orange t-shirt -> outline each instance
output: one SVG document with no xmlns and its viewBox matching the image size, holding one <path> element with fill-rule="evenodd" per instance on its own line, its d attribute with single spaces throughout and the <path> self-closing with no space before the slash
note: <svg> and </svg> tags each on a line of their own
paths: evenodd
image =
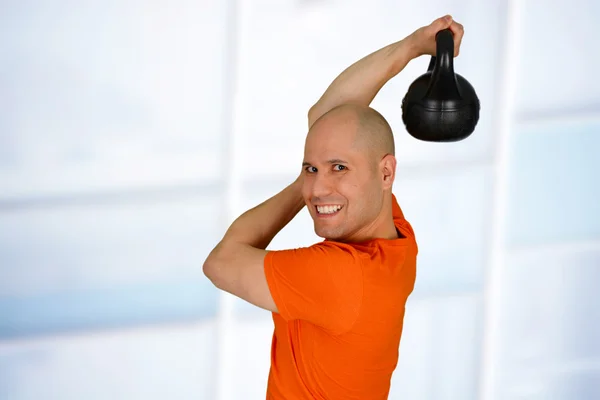
<svg viewBox="0 0 600 400">
<path fill-rule="evenodd" d="M 271 347 L 271 365 L 268 381 L 267 400 L 358 399 L 362 400 L 387 399 L 393 372 L 397 364 L 406 302 L 415 285 L 417 246 L 412 226 L 405 219 L 394 195 L 393 197 L 393 216 L 395 225 L 402 237 L 394 240 L 374 239 L 367 242 L 347 244 L 327 240 L 305 248 L 267 252 L 265 259 L 265 273 L 270 291 L 279 311 L 273 314 L 275 328 Z"/>
</svg>

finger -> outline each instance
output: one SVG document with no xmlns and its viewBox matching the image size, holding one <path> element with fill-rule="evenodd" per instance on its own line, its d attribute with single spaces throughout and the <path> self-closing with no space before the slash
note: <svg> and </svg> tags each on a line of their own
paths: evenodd
<svg viewBox="0 0 600 400">
<path fill-rule="evenodd" d="M 444 16 L 439 18 L 433 21 L 430 25 L 430 31 L 434 33 L 435 34 L 440 31 L 442 30 L 450 27 L 453 21 L 452 16 L 450 15 L 446 15 Z"/>
<path fill-rule="evenodd" d="M 464 33 L 464 29 L 463 25 L 455 21 L 451 21 L 453 22 L 449 25 L 449 28 L 452 32 L 454 37 L 462 37 Z"/>
<path fill-rule="evenodd" d="M 460 51 L 461 42 L 464 35 L 464 27 L 460 23 L 454 22 L 453 22 L 450 28 L 453 33 L 454 39 L 454 55 L 455 57 L 459 55 Z"/>
</svg>

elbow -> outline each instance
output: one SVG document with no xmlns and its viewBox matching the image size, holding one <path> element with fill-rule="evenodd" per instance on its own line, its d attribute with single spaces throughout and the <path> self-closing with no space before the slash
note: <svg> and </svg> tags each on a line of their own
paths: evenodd
<svg viewBox="0 0 600 400">
<path fill-rule="evenodd" d="M 213 285 L 219 288 L 220 274 L 222 268 L 218 259 L 215 255 L 213 250 L 206 260 L 203 265 L 203 272 L 206 277 L 213 283 Z"/>
<path fill-rule="evenodd" d="M 213 277 L 215 274 L 215 269 L 214 265 L 211 260 L 210 262 L 210 257 L 205 260 L 205 261 L 203 265 L 203 272 L 206 277 L 210 280 L 213 281 Z"/>
<path fill-rule="evenodd" d="M 230 247 L 224 242 L 220 242 L 210 253 L 204 262 L 203 267 L 203 273 L 212 283 L 215 287 L 222 290 L 226 285 L 227 280 L 230 278 L 231 272 L 229 267 L 231 264 L 231 259 L 230 255 L 232 251 Z"/>
<path fill-rule="evenodd" d="M 219 242 L 209 253 L 206 258 L 203 264 L 203 272 L 205 276 L 211 280 L 217 274 L 218 270 L 218 265 L 222 248 L 222 242 Z"/>
<path fill-rule="evenodd" d="M 315 103 L 309 110 L 307 115 L 309 130 L 316 121 L 321 115 L 319 109 L 320 106 L 319 103 Z"/>
<path fill-rule="evenodd" d="M 222 241 L 213 249 L 204 262 L 203 267 L 203 273 L 212 283 L 217 289 L 228 291 L 232 284 L 236 279 L 236 271 L 233 267 L 235 254 L 237 253 L 237 248 L 234 242 Z"/>
</svg>

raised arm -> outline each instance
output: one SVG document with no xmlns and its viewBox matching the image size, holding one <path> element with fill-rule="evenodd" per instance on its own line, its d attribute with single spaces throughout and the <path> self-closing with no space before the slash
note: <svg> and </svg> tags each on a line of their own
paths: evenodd
<svg viewBox="0 0 600 400">
<path fill-rule="evenodd" d="M 294 182 L 277 194 L 259 205 L 245 212 L 234 221 L 225 234 L 223 238 L 210 253 L 204 263 L 203 268 L 205 274 L 217 287 L 260 307 L 275 312 L 279 312 L 269 289 L 264 269 L 264 262 L 268 252 L 266 248 L 277 233 L 287 225 L 304 206 L 301 190 L 302 186 L 302 174 Z M 455 48 L 457 52 L 462 36 L 462 26 L 449 19 L 440 18 L 429 25 L 419 29 L 406 38 L 377 51 L 353 64 L 335 79 L 320 99 L 309 111 L 309 124 L 311 125 L 321 116 L 338 105 L 349 103 L 369 105 L 383 85 L 402 70 L 411 59 L 424 54 L 435 54 L 435 34 L 441 30 L 450 27 L 455 35 Z"/>
<path fill-rule="evenodd" d="M 228 229 L 223 238 L 211 252 L 205 261 L 203 267 L 203 271 L 216 287 L 241 298 L 259 307 L 274 312 L 278 311 L 268 287 L 264 270 L 264 260 L 267 253 L 266 248 L 279 231 L 287 225 L 305 205 L 301 192 L 302 182 L 301 176 L 280 192 L 262 203 L 239 216 Z"/>
<path fill-rule="evenodd" d="M 344 70 L 330 85 L 322 96 L 310 109 L 308 114 L 309 128 L 323 115 L 337 106 L 350 103 L 369 106 L 382 87 L 391 79 L 402 71 L 411 60 L 425 54 L 435 55 L 435 35 L 443 29 L 450 28 L 454 34 L 455 44 L 455 56 L 458 55 L 460 44 L 463 34 L 463 26 L 452 20 L 452 16 L 446 16 L 437 19 L 427 26 L 420 28 L 402 40 L 388 45 L 362 58 Z"/>
</svg>

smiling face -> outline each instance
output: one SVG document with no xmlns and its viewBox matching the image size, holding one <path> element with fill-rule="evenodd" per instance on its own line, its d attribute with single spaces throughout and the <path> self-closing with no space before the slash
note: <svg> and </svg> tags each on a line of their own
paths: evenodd
<svg viewBox="0 0 600 400">
<path fill-rule="evenodd" d="M 375 235 L 381 223 L 385 192 L 392 189 L 390 179 L 386 180 L 385 170 L 390 168 L 390 157 L 373 150 L 364 139 L 364 133 L 358 118 L 351 110 L 341 110 L 324 117 L 315 123 L 307 135 L 303 167 L 303 197 L 314 223 L 315 233 L 322 238 L 340 241 L 359 241 L 367 239 Z"/>
</svg>

